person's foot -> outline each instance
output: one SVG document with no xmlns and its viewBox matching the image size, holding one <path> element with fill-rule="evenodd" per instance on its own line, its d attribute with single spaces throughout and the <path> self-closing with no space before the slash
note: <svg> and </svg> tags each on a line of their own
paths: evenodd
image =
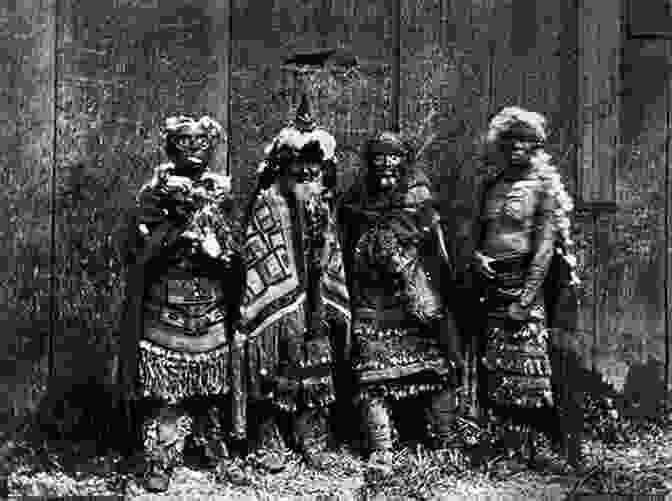
<svg viewBox="0 0 672 501">
<path fill-rule="evenodd" d="M 187 462 L 198 468 L 207 469 L 215 469 L 221 461 L 226 461 L 229 457 L 229 453 L 225 443 L 222 441 L 216 441 L 214 440 L 203 444 L 193 444 L 185 451 L 184 455 Z"/>
<path fill-rule="evenodd" d="M 252 454 L 250 457 L 252 464 L 257 468 L 272 474 L 282 472 L 285 468 L 285 456 L 281 451 L 277 451 L 266 449 L 261 449 Z"/>
<path fill-rule="evenodd" d="M 573 465 L 571 464 L 561 457 L 555 455 L 539 453 L 529 460 L 529 464 L 530 468 L 536 471 L 553 474 L 554 475 L 570 475 L 580 473 L 581 469 L 581 464 Z"/>
<path fill-rule="evenodd" d="M 164 492 L 168 490 L 172 474 L 172 471 L 168 468 L 164 467 L 157 463 L 153 462 L 148 464 L 145 473 L 143 481 L 144 486 L 147 491 L 156 493 L 160 492 Z"/>
<path fill-rule="evenodd" d="M 307 450 L 303 452 L 303 458 L 307 465 L 312 468 L 318 470 L 322 471 L 327 469 L 329 465 L 330 461 L 328 454 L 322 451 L 318 450 Z"/>
<path fill-rule="evenodd" d="M 389 450 L 376 450 L 371 453 L 366 467 L 371 475 L 386 477 L 393 473 L 393 452 Z"/>
<path fill-rule="evenodd" d="M 251 484 L 251 471 L 247 471 L 244 469 L 244 465 L 239 458 L 232 460 L 223 460 L 218 463 L 215 474 L 218 481 L 223 483 L 225 482 L 230 483 L 236 486 L 243 486 Z"/>
<path fill-rule="evenodd" d="M 428 440 L 424 441 L 428 448 L 435 451 L 453 449 L 463 449 L 468 447 L 464 440 L 457 436 L 450 436 L 448 437 L 433 437 Z"/>
<path fill-rule="evenodd" d="M 528 469 L 528 465 L 517 456 L 507 456 L 506 455 L 493 458 L 488 465 L 488 472 L 497 476 L 503 477 L 525 471 Z"/>
</svg>

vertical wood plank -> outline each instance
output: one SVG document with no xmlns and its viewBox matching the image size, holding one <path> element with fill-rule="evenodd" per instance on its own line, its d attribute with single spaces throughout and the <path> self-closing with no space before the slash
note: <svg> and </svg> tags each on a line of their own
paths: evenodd
<svg viewBox="0 0 672 501">
<path fill-rule="evenodd" d="M 314 23 L 308 22 L 314 15 L 314 4 L 299 1 L 281 4 L 278 8 L 265 14 L 259 10 L 254 24 L 234 39 L 234 52 L 237 56 L 234 75 L 244 72 L 250 79 L 267 82 L 266 89 L 246 88 L 243 79 L 235 75 L 233 81 L 233 122 L 244 126 L 239 129 L 240 138 L 234 138 L 234 162 L 239 165 L 241 193 L 249 192 L 254 181 L 254 169 L 263 156 L 263 147 L 292 116 L 294 108 L 298 103 L 299 86 L 306 84 L 312 95 L 313 112 L 317 121 L 334 135 L 338 144 L 340 189 L 347 188 L 359 166 L 359 152 L 364 139 L 375 130 L 389 127 L 392 99 L 391 94 L 392 28 L 391 3 L 377 0 L 369 3 L 347 2 L 332 2 L 331 8 L 320 13 L 321 22 L 337 28 L 326 35 Z M 282 60 L 293 53 L 318 48 L 325 44 L 354 51 L 360 64 L 358 68 L 345 73 L 337 68 L 332 71 L 314 69 L 295 78 L 292 72 L 281 69 Z M 254 57 L 248 60 L 241 57 L 242 47 L 254 47 L 261 39 L 265 47 L 254 48 Z M 278 30 L 266 36 L 263 26 L 273 25 Z"/>
<path fill-rule="evenodd" d="M 538 10 L 544 11 L 544 7 L 538 9 L 537 1 L 531 0 L 513 0 L 511 13 L 513 22 L 510 41 L 512 54 L 517 57 L 525 57 L 537 47 L 537 39 L 538 31 L 544 31 L 538 27 Z"/>
<path fill-rule="evenodd" d="M 392 68 L 391 112 L 391 119 L 390 128 L 398 132 L 400 129 L 400 117 L 401 93 L 400 89 L 401 71 L 401 45 L 402 41 L 401 24 L 401 0 L 393 0 L 392 17 L 391 21 L 392 25 L 392 39 L 393 47 L 391 64 Z"/>
<path fill-rule="evenodd" d="M 11 422 L 13 416 L 21 415 L 36 406 L 45 388 L 47 368 L 46 360 L 49 319 L 50 216 L 49 212 L 50 186 L 49 182 L 52 162 L 54 88 L 53 84 L 55 19 L 52 0 L 30 0 L 23 2 L 4 3 L 0 8 L 0 18 L 3 22 L 3 59 L 0 66 L 0 156 L 2 189 L 0 195 L 0 251 L 5 258 L 0 269 L 0 316 L 4 330 L 0 345 L 0 364 L 4 369 L 0 371 L 0 430 Z"/>
<path fill-rule="evenodd" d="M 662 398 L 665 376 L 665 361 L 668 356 L 669 334 L 666 330 L 666 295 L 665 284 L 666 262 L 669 257 L 666 242 L 668 193 L 666 185 L 669 157 L 669 70 L 670 58 L 665 41 L 628 39 L 625 43 L 624 52 L 623 108 L 621 112 L 623 126 L 623 158 L 617 176 L 617 194 L 621 209 L 616 218 L 617 229 L 614 238 L 618 251 L 612 266 L 624 274 L 615 278 L 621 285 L 613 294 L 610 304 L 612 312 L 618 304 L 623 310 L 614 316 L 620 320 L 613 333 L 614 342 L 623 341 L 622 357 L 629 363 L 632 384 L 627 387 L 628 395 L 639 400 L 644 397 L 650 397 L 637 410 L 645 415 L 657 412 L 655 400 Z M 641 383 L 633 383 L 644 367 L 651 369 L 645 383 L 647 391 L 642 392 Z"/>
<path fill-rule="evenodd" d="M 208 76 L 208 83 L 200 99 L 207 113 L 215 117 L 224 128 L 225 136 L 215 158 L 217 169 L 230 175 L 230 161 L 229 157 L 231 125 L 230 118 L 231 88 L 230 84 L 231 74 L 231 42 L 233 21 L 232 10 L 232 0 L 208 0 L 205 14 L 210 21 L 209 34 L 211 39 L 209 44 L 212 48 L 215 72 Z"/>
<path fill-rule="evenodd" d="M 557 132 L 556 136 L 558 144 L 564 145 L 559 162 L 569 186 L 570 192 L 576 199 L 579 193 L 578 186 L 579 161 L 578 150 L 581 135 L 579 129 L 579 101 L 580 83 L 577 77 L 579 70 L 579 34 L 577 1 L 563 3 L 560 17 L 562 29 L 559 38 L 559 51 L 557 55 L 559 61 L 560 73 L 558 95 L 558 109 L 552 121 Z"/>
<path fill-rule="evenodd" d="M 580 120 L 578 126 L 581 137 L 578 156 L 579 163 L 578 180 L 580 197 L 590 199 L 593 192 L 591 181 L 591 176 L 594 171 L 593 132 L 593 91 L 592 81 L 588 71 L 595 63 L 594 58 L 594 52 L 591 48 L 594 41 L 594 37 L 591 31 L 593 26 L 589 17 L 585 15 L 583 2 L 579 1 L 578 20 L 579 29 L 578 36 L 578 60 L 579 70 L 578 74 L 579 84 L 579 112 Z"/>
<path fill-rule="evenodd" d="M 664 358 L 664 372 L 665 406 L 666 410 L 670 410 L 670 384 L 671 380 L 672 334 L 672 312 L 670 311 L 672 302 L 672 176 L 671 170 L 672 164 L 672 74 L 668 67 L 666 91 L 666 128 L 664 170 L 665 185 L 664 190 L 664 244 L 663 248 L 664 256 L 664 302 L 663 306 L 664 318 L 665 349 Z M 672 43 L 666 40 L 665 45 L 666 57 L 669 61 L 672 57 Z"/>
<path fill-rule="evenodd" d="M 579 65 L 581 120 L 581 128 L 583 135 L 580 152 L 580 174 L 581 196 L 584 201 L 601 200 L 615 200 L 615 175 L 618 158 L 619 118 L 618 105 L 619 101 L 620 63 L 622 28 L 621 2 L 612 2 L 599 6 L 585 0 L 580 0 L 579 5 Z"/>
<path fill-rule="evenodd" d="M 601 365 L 604 371 L 610 365 L 622 367 L 621 379 L 625 378 L 624 389 L 628 398 L 640 401 L 639 407 L 630 411 L 650 415 L 657 412 L 657 400 L 663 397 L 665 361 L 668 345 L 665 322 L 666 226 L 666 179 L 667 163 L 669 102 L 668 97 L 669 73 L 666 69 L 670 63 L 665 41 L 626 39 L 623 51 L 623 83 L 620 119 L 622 125 L 622 159 L 616 172 L 616 192 L 619 209 L 614 218 L 614 229 L 609 246 L 611 251 L 605 258 L 606 276 L 603 282 L 607 292 L 603 322 L 606 333 L 601 339 Z M 647 374 L 643 383 L 640 374 Z"/>
<path fill-rule="evenodd" d="M 527 70 L 524 63 L 526 58 L 522 55 L 515 55 L 512 49 L 514 45 L 512 41 L 514 23 L 518 22 L 513 17 L 513 0 L 506 0 L 493 3 L 494 10 L 491 20 L 491 40 L 494 58 L 494 74 L 493 113 L 505 106 L 524 106 L 525 99 L 523 86 L 525 74 Z"/>
<path fill-rule="evenodd" d="M 231 120 L 235 128 L 231 138 L 231 168 L 234 188 L 241 196 L 250 192 L 254 186 L 256 169 L 263 156 L 263 147 L 287 120 L 290 99 L 282 87 L 282 77 L 280 66 L 289 51 L 283 45 L 282 33 L 287 32 L 301 32 L 307 18 L 305 10 L 309 7 L 296 1 L 285 2 L 253 8 L 250 2 L 235 1 L 232 5 L 235 22 L 232 40 L 231 107 Z"/>
</svg>

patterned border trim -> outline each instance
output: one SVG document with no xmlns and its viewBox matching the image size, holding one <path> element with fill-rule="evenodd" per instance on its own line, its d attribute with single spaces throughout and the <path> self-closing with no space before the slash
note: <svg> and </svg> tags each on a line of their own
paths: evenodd
<svg viewBox="0 0 672 501">
<path fill-rule="evenodd" d="M 144 396 L 159 398 L 170 404 L 177 404 L 180 400 L 192 396 L 223 395 L 230 391 L 229 378 L 231 360 L 228 346 L 208 353 L 198 354 L 188 354 L 171 351 L 144 340 L 140 342 L 138 383 Z"/>
<path fill-rule="evenodd" d="M 269 314 L 266 316 L 258 315 L 264 319 L 257 321 L 255 326 L 251 329 L 247 335 L 248 338 L 254 338 L 274 323 L 284 316 L 296 310 L 305 302 L 307 297 L 305 292 L 301 292 L 297 297 L 285 296 L 281 298 L 282 301 L 279 300 L 267 306 L 265 309 L 274 310 L 274 312 Z M 287 300 L 292 301 L 282 307 L 278 307 L 278 303 L 282 304 Z"/>
<path fill-rule="evenodd" d="M 202 336 L 183 335 L 180 330 L 171 328 L 165 324 L 149 325 L 145 330 L 144 335 L 145 339 L 152 342 L 155 346 L 159 345 L 165 349 L 172 350 L 173 352 L 192 353 L 200 353 L 209 352 L 223 346 L 228 346 L 229 338 L 229 334 L 223 322 L 211 327 Z"/>
<path fill-rule="evenodd" d="M 424 372 L 431 372 L 440 375 L 444 375 L 449 374 L 452 370 L 445 359 L 421 362 L 400 367 L 395 367 L 379 370 L 366 370 L 359 373 L 359 381 L 364 384 L 386 380 L 393 380 Z"/>
<path fill-rule="evenodd" d="M 154 355 L 164 357 L 169 360 L 191 362 L 199 362 L 210 361 L 216 358 L 227 357 L 229 356 L 230 348 L 228 344 L 211 350 L 207 352 L 199 353 L 188 353 L 172 350 L 154 343 L 148 340 L 143 339 L 139 343 L 140 350 L 146 350 Z"/>
</svg>

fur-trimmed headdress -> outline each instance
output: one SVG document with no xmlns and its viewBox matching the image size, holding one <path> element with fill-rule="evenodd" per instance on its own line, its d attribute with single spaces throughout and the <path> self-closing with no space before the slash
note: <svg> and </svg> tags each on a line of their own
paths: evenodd
<svg viewBox="0 0 672 501">
<path fill-rule="evenodd" d="M 223 127 L 215 120 L 208 116 L 203 116 L 197 120 L 191 116 L 179 115 L 166 118 L 162 132 L 162 138 L 166 146 L 172 138 L 182 134 L 203 133 L 207 135 L 213 145 L 216 145 L 221 139 L 223 131 Z"/>
<path fill-rule="evenodd" d="M 493 144 L 503 140 L 512 138 L 534 142 L 541 145 L 545 144 L 548 138 L 547 125 L 547 121 L 545 117 L 538 113 L 514 106 L 505 107 L 496 115 L 491 119 L 486 139 L 488 143 Z"/>
<path fill-rule="evenodd" d="M 309 100 L 304 93 L 292 124 L 280 130 L 273 140 L 264 148 L 265 159 L 259 166 L 258 175 L 273 175 L 290 162 L 296 160 L 303 160 L 318 163 L 335 163 L 336 159 L 335 153 L 336 143 L 334 136 L 324 129 L 317 126 L 312 116 Z"/>
</svg>

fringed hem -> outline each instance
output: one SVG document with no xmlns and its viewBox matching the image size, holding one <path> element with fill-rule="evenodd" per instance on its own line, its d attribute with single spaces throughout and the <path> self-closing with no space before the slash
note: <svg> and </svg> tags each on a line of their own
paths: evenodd
<svg viewBox="0 0 672 501">
<path fill-rule="evenodd" d="M 145 397 L 155 397 L 173 403 L 188 397 L 195 396 L 220 395 L 229 392 L 229 377 L 230 355 L 228 345 L 206 353 L 192 354 L 171 351 L 153 344 L 146 340 L 141 340 L 139 346 L 139 382 L 142 393 Z"/>
<path fill-rule="evenodd" d="M 414 383 L 408 382 L 393 382 L 373 384 L 369 384 L 363 387 L 357 392 L 357 400 L 386 399 L 399 400 L 424 394 L 440 392 L 449 388 L 453 387 L 451 376 L 444 376 L 433 382 Z"/>
<path fill-rule="evenodd" d="M 550 378 L 546 377 L 539 377 L 504 375 L 495 373 L 488 375 L 488 390 L 487 395 L 492 405 L 494 405 L 505 408 L 532 408 L 551 407 L 555 404 L 552 394 Z"/>
<path fill-rule="evenodd" d="M 375 367 L 366 366 L 357 364 L 353 371 L 361 384 L 367 384 L 376 383 L 379 381 L 387 381 L 398 380 L 428 373 L 432 373 L 439 377 L 455 372 L 455 366 L 443 358 L 437 358 L 420 362 L 403 364 L 399 363 L 395 366 L 379 369 Z"/>
<path fill-rule="evenodd" d="M 505 407 L 538 408 L 553 405 L 550 377 L 552 373 L 547 345 L 548 331 L 541 323 L 529 322 L 521 325 L 508 322 L 494 323 L 487 332 L 488 342 L 485 355 L 482 360 L 483 367 L 487 373 L 487 398 L 495 405 Z"/>
<path fill-rule="evenodd" d="M 360 322 L 353 331 L 353 340 L 356 347 L 353 359 L 353 370 L 365 378 L 369 375 L 376 377 L 398 378 L 429 370 L 441 372 L 446 372 L 451 370 L 438 344 L 437 340 L 432 337 L 419 336 L 407 329 L 395 328 L 380 329 L 367 322 Z"/>
<path fill-rule="evenodd" d="M 491 353 L 483 361 L 486 368 L 491 371 L 497 371 L 508 372 L 519 375 L 538 377 L 551 377 L 551 369 L 550 362 L 548 357 L 540 357 L 534 358 L 530 357 L 524 358 L 518 358 L 510 356 L 507 357 L 505 353 Z"/>
<path fill-rule="evenodd" d="M 335 391 L 332 376 L 325 376 L 321 377 L 313 377 L 300 380 L 289 380 L 285 378 L 275 378 L 275 390 L 268 393 L 267 398 L 269 398 L 274 406 L 283 411 L 294 413 L 304 409 L 313 409 L 324 408 L 335 402 Z"/>
<path fill-rule="evenodd" d="M 297 310 L 281 317 L 271 324 L 255 337 L 246 339 L 245 348 L 248 398 L 252 400 L 266 400 L 271 402 L 275 407 L 287 412 L 295 412 L 302 409 L 325 407 L 335 400 L 335 392 L 331 372 L 333 357 L 331 346 L 328 337 L 319 337 L 308 340 L 303 325 L 303 304 Z M 294 346 L 301 346 L 301 350 L 296 350 L 281 357 L 281 346 L 288 343 L 289 339 Z"/>
</svg>

